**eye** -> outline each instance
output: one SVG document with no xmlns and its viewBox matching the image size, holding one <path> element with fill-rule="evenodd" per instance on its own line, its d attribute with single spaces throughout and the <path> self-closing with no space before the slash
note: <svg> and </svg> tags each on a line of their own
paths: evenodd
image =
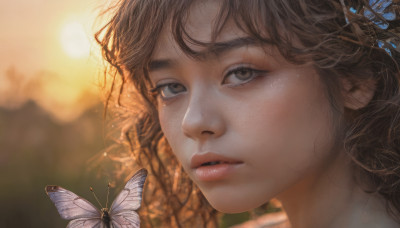
<svg viewBox="0 0 400 228">
<path fill-rule="evenodd" d="M 178 83 L 165 83 L 167 84 L 162 84 L 158 85 L 154 88 L 150 90 L 153 95 L 161 95 L 159 96 L 163 99 L 168 99 L 173 97 L 181 93 L 186 91 L 186 88 L 182 85 Z"/>
<path fill-rule="evenodd" d="M 264 71 L 258 70 L 247 67 L 238 67 L 228 72 L 225 77 L 222 84 L 225 84 L 231 86 L 237 86 L 245 84 L 251 81 L 255 78 L 259 76 L 263 73 L 267 73 Z"/>
</svg>

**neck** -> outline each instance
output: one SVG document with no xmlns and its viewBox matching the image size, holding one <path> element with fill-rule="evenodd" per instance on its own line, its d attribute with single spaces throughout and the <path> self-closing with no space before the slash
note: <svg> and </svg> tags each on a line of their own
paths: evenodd
<svg viewBox="0 0 400 228">
<path fill-rule="evenodd" d="M 341 153 L 332 160 L 317 172 L 312 173 L 306 178 L 288 190 L 280 194 L 277 198 L 281 201 L 291 223 L 294 228 L 320 227 L 333 228 L 345 227 L 349 228 L 396 227 L 400 226 L 387 214 L 384 201 L 379 196 L 365 193 L 354 181 L 349 160 L 344 153 Z"/>
</svg>

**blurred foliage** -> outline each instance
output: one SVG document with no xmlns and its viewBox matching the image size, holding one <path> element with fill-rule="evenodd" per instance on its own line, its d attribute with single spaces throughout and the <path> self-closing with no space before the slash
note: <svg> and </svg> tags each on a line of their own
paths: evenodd
<svg viewBox="0 0 400 228">
<path fill-rule="evenodd" d="M 60 185 L 71 190 L 93 202 L 88 186 L 92 186 L 99 191 L 98 195 L 104 200 L 108 180 L 104 178 L 96 178 L 97 170 L 88 170 L 86 161 L 100 152 L 104 148 L 102 128 L 102 104 L 89 110 L 83 115 L 71 123 L 58 123 L 33 102 L 27 102 L 24 106 L 15 110 L 0 109 L 0 201 L 2 205 L 0 209 L 0 227 L 64 227 L 68 223 L 61 219 L 57 212 L 55 207 L 45 193 L 44 187 L 49 184 Z"/>
</svg>

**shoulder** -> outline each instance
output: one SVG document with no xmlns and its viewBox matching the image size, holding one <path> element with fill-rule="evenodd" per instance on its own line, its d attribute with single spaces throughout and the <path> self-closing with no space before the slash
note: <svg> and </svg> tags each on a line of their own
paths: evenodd
<svg viewBox="0 0 400 228">
<path fill-rule="evenodd" d="M 289 221 L 285 213 L 283 212 L 280 212 L 276 213 L 272 213 L 261 216 L 253 220 L 231 227 L 233 228 L 291 228 Z"/>
</svg>

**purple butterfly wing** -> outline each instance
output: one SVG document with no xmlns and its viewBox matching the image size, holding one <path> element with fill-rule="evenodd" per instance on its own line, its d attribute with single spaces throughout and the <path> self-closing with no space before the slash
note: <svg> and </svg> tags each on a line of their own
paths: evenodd
<svg viewBox="0 0 400 228">
<path fill-rule="evenodd" d="M 134 211 L 124 211 L 112 216 L 112 220 L 111 218 L 112 226 L 115 228 L 140 228 L 140 219 L 138 214 Z"/>
<path fill-rule="evenodd" d="M 111 205 L 110 214 L 112 218 L 122 212 L 135 210 L 139 209 L 141 204 L 143 187 L 145 180 L 147 176 L 147 169 L 142 169 L 137 172 L 134 175 L 127 183 L 123 190 L 119 194 Z"/>
<path fill-rule="evenodd" d="M 77 219 L 73 220 L 68 223 L 67 228 L 102 228 L 102 224 L 101 219 L 97 218 L 80 218 L 82 219 Z"/>
<path fill-rule="evenodd" d="M 55 205 L 60 215 L 63 219 L 70 220 L 82 218 L 88 219 L 89 218 L 97 219 L 99 222 L 101 217 L 101 212 L 92 204 L 88 201 L 78 196 L 72 192 L 65 189 L 59 186 L 55 186 L 51 185 L 52 186 L 46 186 L 45 190 L 48 195 Z"/>
</svg>

